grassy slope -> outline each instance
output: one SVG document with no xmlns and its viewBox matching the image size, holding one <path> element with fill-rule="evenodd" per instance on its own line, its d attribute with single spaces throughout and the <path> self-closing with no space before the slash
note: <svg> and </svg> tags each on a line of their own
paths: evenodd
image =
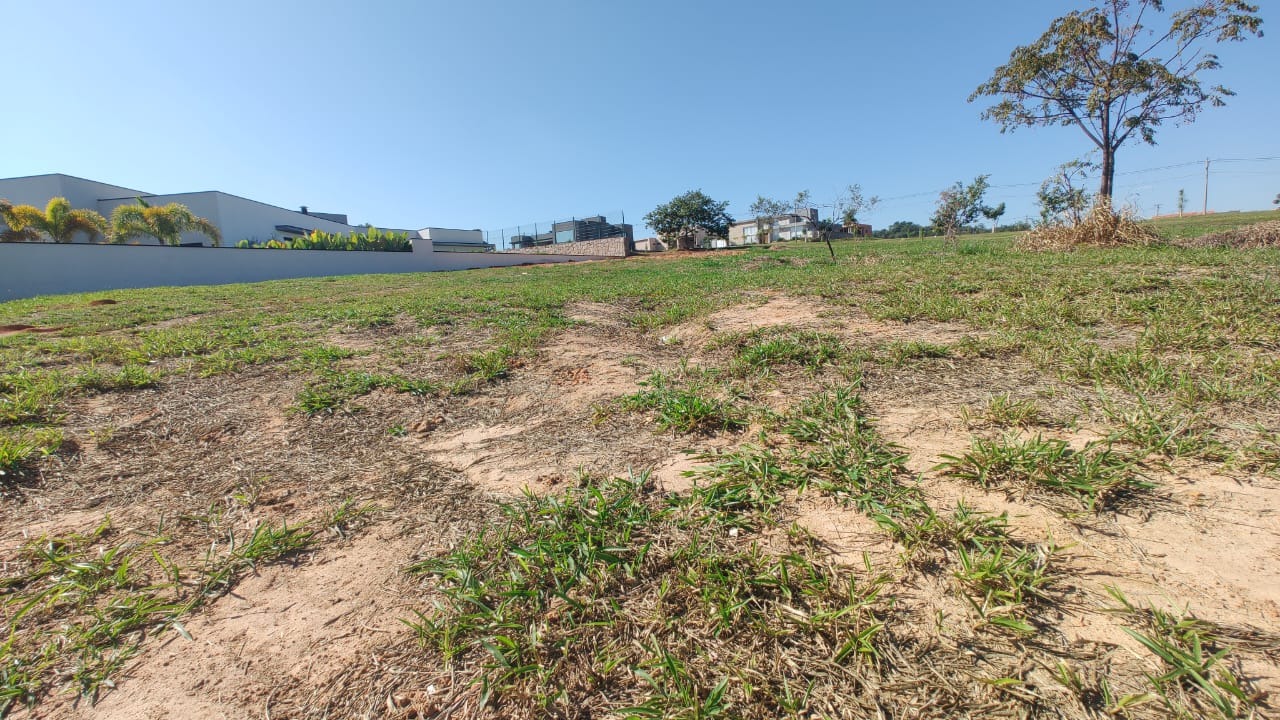
<svg viewBox="0 0 1280 720">
<path fill-rule="evenodd" d="M 1248 224 L 1273 220 L 1280 220 L 1280 211 L 1253 211 L 1251 212 L 1232 212 L 1214 213 L 1207 216 L 1189 216 L 1182 218 L 1166 218 L 1150 223 L 1163 236 L 1169 238 L 1183 238 L 1194 237 L 1208 233 L 1228 230 Z"/>
<path fill-rule="evenodd" d="M 952 248 L 939 240 L 882 240 L 838 243 L 839 260 L 830 262 L 822 245 L 801 245 L 690 257 L 418 275 L 359 276 L 211 287 L 161 288 L 39 298 L 0 304 L 0 322 L 63 328 L 51 334 L 21 334 L 0 338 L 0 470 L 57 444 L 59 406 L 68 395 L 145 387 L 174 374 L 218 375 L 256 364 L 299 363 L 314 370 L 329 351 L 325 337 L 344 327 L 375 327 L 406 318 L 420 325 L 470 325 L 486 329 L 493 339 L 478 357 L 460 359 L 474 380 L 493 378 L 506 358 L 532 348 L 546 331 L 564 324 L 564 305 L 577 300 L 635 303 L 631 322 L 641 327 L 663 326 L 730 304 L 745 291 L 769 288 L 861 307 L 877 319 L 959 321 L 993 332 L 984 342 L 1021 353 L 1082 380 L 1115 382 L 1124 374 L 1151 378 L 1142 391 L 1178 392 L 1178 401 L 1241 401 L 1267 391 L 1274 371 L 1261 351 L 1277 348 L 1276 281 L 1264 270 L 1275 265 L 1277 252 L 1158 249 L 1039 255 L 1011 251 L 1011 234 L 967 236 Z M 1101 324 L 1146 328 L 1144 339 L 1132 353 L 1097 352 L 1086 345 Z M 1173 237 L 1212 224 L 1218 229 L 1272 215 L 1266 213 L 1224 214 L 1207 219 L 1161 221 L 1156 226 Z M 1223 346 L 1223 355 L 1208 368 L 1195 357 L 1170 352 Z M 407 388 L 415 379 L 391 377 L 373 381 Z M 90 300 L 110 297 L 120 304 L 90 307 Z"/>
<path fill-rule="evenodd" d="M 325 407 L 376 386 L 411 392 L 465 392 L 502 375 L 508 359 L 534 350 L 547 333 L 568 324 L 565 306 L 581 300 L 623 304 L 634 326 L 658 329 L 737 302 L 748 291 L 771 290 L 865 311 L 877 320 L 954 321 L 983 332 L 979 338 L 944 350 L 956 358 L 1017 358 L 1075 384 L 1101 387 L 1116 401 L 1143 403 L 1144 423 L 1117 428 L 1144 452 L 1202 457 L 1275 468 L 1277 429 L 1258 418 L 1272 417 L 1280 384 L 1280 284 L 1275 277 L 1280 251 L 1134 249 L 1034 255 L 1010 250 L 1012 235 L 969 236 L 952 246 L 940 240 L 892 240 L 838 243 L 834 263 L 822 245 L 803 244 L 683 257 L 416 275 L 350 277 L 231 286 L 153 289 L 39 298 L 0 305 L 0 322 L 63 328 L 54 333 L 0 336 L 0 460 L 19 482 L 39 475 L 41 452 L 56 452 L 65 404 L 70 396 L 132 391 L 180 375 L 232 375 L 256 364 L 315 379 L 303 406 Z M 333 361 L 344 354 L 330 342 L 343 331 L 406 323 L 415 328 L 449 327 L 475 333 L 476 344 L 455 366 L 455 377 L 403 377 L 395 365 L 381 375 L 335 376 Z M 856 410 L 817 417 L 819 436 L 808 435 L 804 423 L 814 419 L 801 408 L 778 426 L 801 446 L 831 432 L 818 446 L 846 445 L 847 457 L 886 454 L 876 438 L 850 419 Z M 933 517 L 896 484 L 901 471 L 889 453 L 881 464 L 864 470 L 884 470 L 884 485 L 833 489 L 864 496 L 870 504 L 906 503 L 888 515 L 904 538 L 937 532 L 923 525 Z M 636 528 L 665 542 L 688 543 L 689 520 L 671 510 L 646 506 L 635 508 Z M 393 334 L 384 357 L 432 356 L 436 349 L 398 343 Z M 722 520 L 706 515 L 718 500 L 705 495 L 688 509 L 714 530 Z M 1194 232 L 1190 221 L 1165 221 L 1158 226 L 1170 235 Z M 1243 223 L 1270 213 L 1216 216 L 1200 222 Z M 808 463 L 805 446 L 790 456 L 778 451 L 777 463 Z M 814 603 L 832 600 L 823 589 L 787 588 L 786 593 L 816 593 Z M 1027 549 L 1008 546 L 1011 553 L 1039 571 Z M 1126 331 L 1133 340 L 1114 345 L 1099 340 Z M 810 471 L 790 466 L 781 487 Z M 1023 633 L 1024 615 L 1008 615 L 1009 628 Z M 730 557 L 762 573 L 758 559 Z M 631 501 L 624 486 L 609 502 Z M 861 632 L 875 625 L 870 621 L 839 632 Z M 1237 433 L 1230 437 L 1215 434 L 1229 423 Z M 1004 548 L 1003 531 L 990 530 L 996 544 Z M 1020 453 L 1026 449 L 999 447 L 990 453 Z M 554 548 L 563 538 L 533 538 Z M 691 562 L 682 573 L 707 571 Z M 704 686 L 691 701 L 708 701 Z M 89 306 L 104 297 L 119 304 Z M 502 547 L 476 549 L 504 556 Z M 946 540 L 967 547 L 972 538 Z"/>
</svg>

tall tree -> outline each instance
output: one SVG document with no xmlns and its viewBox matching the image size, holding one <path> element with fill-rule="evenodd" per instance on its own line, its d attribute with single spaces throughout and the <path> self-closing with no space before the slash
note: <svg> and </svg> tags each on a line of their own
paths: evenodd
<svg viewBox="0 0 1280 720">
<path fill-rule="evenodd" d="M 728 201 L 717 202 L 699 190 L 693 190 L 676 197 L 667 203 L 658 206 L 644 217 L 645 223 L 661 237 L 676 238 L 678 249 L 692 249 L 700 230 L 708 235 L 723 237 L 727 235 L 729 226 L 734 220 L 727 212 Z"/>
<path fill-rule="evenodd" d="M 144 236 L 154 237 L 162 244 L 174 246 L 181 244 L 181 234 L 191 231 L 202 234 L 209 238 L 215 247 L 220 244 L 221 234 L 217 226 L 206 219 L 195 215 L 184 205 L 176 203 L 153 207 L 139 197 L 136 204 L 117 206 L 111 216 L 111 234 L 113 243 L 126 243 Z"/>
<path fill-rule="evenodd" d="M 1167 121 L 1177 124 L 1192 122 L 1205 106 L 1221 106 L 1233 92 L 1219 85 L 1206 86 L 1201 80 L 1200 73 L 1221 67 L 1217 56 L 1207 50 L 1212 44 L 1262 35 L 1256 6 L 1240 0 L 1198 0 L 1193 6 L 1169 14 L 1167 27 L 1153 31 L 1143 23 L 1164 11 L 1164 0 L 1101 0 L 1099 6 L 1070 13 L 1052 21 L 1048 30 L 1034 43 L 1014 49 L 1007 64 L 997 67 L 990 79 L 977 88 L 968 101 L 990 96 L 1000 100 L 982 113 L 982 117 L 1000 123 L 1002 132 L 1022 126 L 1073 125 L 1082 130 L 1101 152 L 1101 185 L 1098 193 L 1109 202 L 1113 193 L 1116 151 L 1134 137 L 1154 146 L 1156 129 Z"/>
<path fill-rule="evenodd" d="M 107 232 L 107 221 L 98 213 L 91 210 L 73 209 L 68 200 L 62 197 L 51 198 L 43 211 L 32 205 L 14 205 L 5 200 L 0 200 L 0 217 L 9 228 L 2 234 L 5 241 L 37 241 L 45 238 L 56 243 L 71 243 L 77 233 L 85 233 L 92 239 Z"/>
<path fill-rule="evenodd" d="M 763 244 L 771 241 L 773 230 L 777 223 L 778 218 L 785 214 L 788 209 L 787 203 L 759 195 L 749 208 L 756 220 L 757 236 L 757 243 Z"/>
<path fill-rule="evenodd" d="M 988 186 L 988 175 L 981 175 L 976 177 L 972 183 L 966 185 L 958 181 L 951 187 L 940 192 L 931 224 L 949 239 L 953 239 L 961 228 L 974 222 L 984 210 L 983 199 Z"/>
</svg>

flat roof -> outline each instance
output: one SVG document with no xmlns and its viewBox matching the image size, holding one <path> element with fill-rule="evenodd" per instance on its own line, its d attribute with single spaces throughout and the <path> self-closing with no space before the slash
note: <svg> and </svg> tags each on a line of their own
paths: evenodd
<svg viewBox="0 0 1280 720">
<path fill-rule="evenodd" d="M 124 186 L 72 175 L 65 173 L 40 173 L 31 175 L 0 178 L 0 181 L 7 180 L 21 180 L 48 177 L 62 177 L 69 178 L 86 182 L 95 183 L 130 190 L 134 190 Z M 146 195 L 151 194 L 139 190 L 134 192 Z"/>
</svg>

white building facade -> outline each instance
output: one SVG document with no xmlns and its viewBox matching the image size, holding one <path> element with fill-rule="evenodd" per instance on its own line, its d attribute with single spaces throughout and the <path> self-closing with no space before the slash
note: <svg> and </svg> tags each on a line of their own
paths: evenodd
<svg viewBox="0 0 1280 720">
<path fill-rule="evenodd" d="M 797 239 L 813 239 L 818 237 L 817 232 L 818 211 L 815 207 L 799 212 L 790 213 L 773 218 L 768 225 L 769 237 L 760 237 L 760 223 L 755 219 L 738 222 L 731 225 L 729 230 L 728 245 L 733 246 L 758 244 Z"/>
<path fill-rule="evenodd" d="M 287 240 L 317 230 L 329 233 L 367 232 L 367 227 L 348 224 L 346 214 L 316 213 L 305 207 L 295 211 L 219 191 L 159 194 L 61 174 L 49 174 L 26 177 L 0 179 L 0 198 L 15 204 L 32 205 L 42 209 L 54 197 L 65 197 L 73 208 L 93 210 L 108 219 L 116 207 L 137 202 L 139 198 L 153 206 L 178 203 L 217 226 L 221 232 L 223 245 L 232 247 L 243 239 L 257 245 L 273 239 Z M 491 250 L 479 230 L 456 230 L 425 227 L 422 231 L 406 231 L 414 241 L 431 241 L 433 233 L 439 236 L 441 250 L 482 252 Z M 185 233 L 182 238 L 182 244 L 197 245 L 209 244 L 207 238 L 197 233 Z M 92 239 L 81 233 L 75 242 L 88 242 Z"/>
</svg>

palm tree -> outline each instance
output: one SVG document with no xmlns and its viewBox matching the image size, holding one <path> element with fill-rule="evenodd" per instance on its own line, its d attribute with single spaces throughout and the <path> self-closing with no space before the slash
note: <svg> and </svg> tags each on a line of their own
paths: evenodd
<svg viewBox="0 0 1280 720">
<path fill-rule="evenodd" d="M 26 242 L 36 240 L 34 234 L 24 230 L 17 230 L 13 229 L 12 224 L 14 222 L 12 213 L 14 206 L 6 199 L 0 198 L 0 219 L 5 225 L 4 229 L 0 231 L 0 242 Z"/>
<path fill-rule="evenodd" d="M 86 232 L 92 239 L 107 232 L 107 220 L 93 210 L 72 209 L 68 200 L 62 197 L 54 197 L 48 202 L 44 211 L 30 205 L 14 205 L 5 200 L 0 200 L 0 217 L 8 227 L 0 238 L 6 241 L 19 241 L 34 242 L 46 237 L 53 242 L 70 243 L 78 232 Z"/>
<path fill-rule="evenodd" d="M 111 234 L 113 243 L 126 243 L 143 236 L 155 237 L 161 244 L 176 246 L 181 244 L 181 236 L 184 232 L 193 231 L 207 236 L 215 247 L 220 246 L 221 234 L 216 225 L 204 218 L 197 216 L 182 204 L 176 203 L 153 207 L 139 197 L 136 205 L 123 205 L 116 207 L 111 216 Z"/>
</svg>

